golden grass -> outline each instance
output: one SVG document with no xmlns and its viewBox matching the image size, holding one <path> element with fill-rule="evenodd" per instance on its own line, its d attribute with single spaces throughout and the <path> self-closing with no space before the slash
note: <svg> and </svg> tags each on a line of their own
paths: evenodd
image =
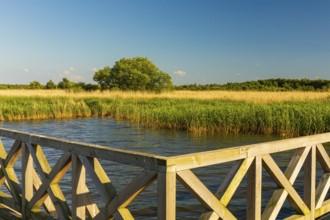
<svg viewBox="0 0 330 220">
<path fill-rule="evenodd" d="M 231 100 L 244 101 L 254 103 L 266 103 L 290 101 L 299 101 L 318 100 L 330 98 L 330 92 L 303 92 L 299 91 L 287 92 L 276 92 L 254 91 L 181 91 L 165 92 L 160 94 L 149 92 L 134 92 L 130 91 L 126 92 L 122 91 L 108 91 L 102 92 L 98 91 L 92 92 L 72 92 L 61 90 L 0 90 L 0 96 L 7 96 L 5 97 L 15 96 L 31 97 L 35 96 L 44 97 L 59 97 L 96 98 L 120 98 L 127 99 L 136 98 L 140 99 L 163 98 L 186 99 L 211 100 Z"/>
</svg>

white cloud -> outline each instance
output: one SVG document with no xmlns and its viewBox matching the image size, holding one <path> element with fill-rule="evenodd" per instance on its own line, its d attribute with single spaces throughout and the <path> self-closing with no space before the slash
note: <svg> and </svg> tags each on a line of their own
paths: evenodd
<svg viewBox="0 0 330 220">
<path fill-rule="evenodd" d="M 86 78 L 80 75 L 76 74 L 75 75 L 71 75 L 70 78 L 71 80 L 76 81 L 80 81 Z"/>
<path fill-rule="evenodd" d="M 69 68 L 65 70 L 64 69 L 62 73 L 65 75 L 69 75 L 76 70 L 75 69 L 74 67 L 71 67 Z"/>
<path fill-rule="evenodd" d="M 98 71 L 98 68 L 95 67 L 91 69 L 91 73 L 92 72 L 94 73 Z"/>
<path fill-rule="evenodd" d="M 176 70 L 175 69 L 174 74 L 179 76 L 181 77 L 184 77 L 186 74 L 186 72 L 182 70 Z"/>
<path fill-rule="evenodd" d="M 69 67 L 68 69 L 61 71 L 61 73 L 57 75 L 61 78 L 68 78 L 69 80 L 76 81 L 81 81 L 85 79 L 85 77 L 81 75 L 75 73 L 76 69 L 73 67 Z"/>
<path fill-rule="evenodd" d="M 262 63 L 258 62 L 257 64 L 256 62 L 256 66 L 262 66 Z"/>
<path fill-rule="evenodd" d="M 64 70 L 63 73 L 65 75 L 69 75 L 71 73 L 70 70 Z"/>
<path fill-rule="evenodd" d="M 29 69 L 25 68 L 21 69 L 26 73 L 30 72 L 29 71 Z"/>
<path fill-rule="evenodd" d="M 238 76 L 241 76 L 241 73 L 238 72 L 234 75 Z"/>
</svg>

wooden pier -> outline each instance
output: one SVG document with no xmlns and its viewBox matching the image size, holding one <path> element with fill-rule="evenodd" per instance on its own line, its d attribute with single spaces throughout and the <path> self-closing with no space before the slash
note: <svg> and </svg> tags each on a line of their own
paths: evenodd
<svg viewBox="0 0 330 220">
<path fill-rule="evenodd" d="M 237 219 L 234 213 L 230 211 L 227 207 L 243 178 L 247 177 L 247 196 L 246 213 L 247 219 L 276 219 L 284 203 L 288 201 L 296 213 L 286 219 L 315 219 L 330 212 L 330 200 L 328 196 L 330 185 L 330 159 L 323 145 L 330 142 L 330 133 L 321 134 L 252 145 L 167 157 L 68 141 L 45 136 L 27 133 L 0 128 L 0 139 L 14 139 L 12 146 L 4 146 L 5 141 L 0 141 L 0 212 L 13 218 L 22 219 L 93 219 L 97 220 L 112 219 L 135 219 L 128 207 L 136 197 L 155 181 L 157 185 L 157 218 L 171 220 L 176 218 L 177 185 L 181 184 L 204 206 L 206 211 L 200 215 L 200 219 Z M 101 160 L 112 161 L 117 163 L 130 165 L 142 168 L 141 172 L 129 183 L 119 191 L 113 185 L 109 175 L 105 170 Z M 224 179 L 219 180 L 219 187 L 216 193 L 211 192 L 194 173 L 194 169 L 204 167 L 228 163 L 234 161 L 235 163 Z M 277 186 L 266 206 L 262 208 L 262 179 L 264 171 L 269 174 Z M 295 151 L 285 171 L 276 163 L 272 155 L 283 151 Z M 70 201 L 69 202 L 59 184 L 70 169 L 71 179 Z M 51 167 L 44 151 L 48 148 L 52 148 L 62 152 L 56 163 Z M 91 178 L 97 192 L 102 198 L 105 205 L 100 207 L 91 194 L 86 176 Z M 303 174 L 303 197 L 298 193 L 294 183 L 301 171 Z M 317 181 L 317 163 L 322 171 L 322 177 Z"/>
</svg>

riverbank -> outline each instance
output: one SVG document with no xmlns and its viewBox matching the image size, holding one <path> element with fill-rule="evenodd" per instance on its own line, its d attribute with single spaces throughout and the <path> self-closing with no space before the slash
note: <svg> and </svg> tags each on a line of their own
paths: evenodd
<svg viewBox="0 0 330 220">
<path fill-rule="evenodd" d="M 297 92 L 293 93 L 253 92 L 246 92 L 245 97 L 239 92 L 228 92 L 207 94 L 202 92 L 192 92 L 186 91 L 186 93 L 151 94 L 147 93 L 133 93 L 102 93 L 98 94 L 88 93 L 76 94 L 72 93 L 60 94 L 55 93 L 49 94 L 29 94 L 25 93 L 19 94 L 0 94 L 0 121 L 55 119 L 97 116 L 102 117 L 113 117 L 117 119 L 128 119 L 134 125 L 152 128 L 179 130 L 177 129 L 198 133 L 250 133 L 271 135 L 271 134 L 289 137 L 326 132 L 330 132 L 330 99 L 328 93 L 307 93 Z M 241 99 L 237 98 L 241 95 Z"/>
</svg>

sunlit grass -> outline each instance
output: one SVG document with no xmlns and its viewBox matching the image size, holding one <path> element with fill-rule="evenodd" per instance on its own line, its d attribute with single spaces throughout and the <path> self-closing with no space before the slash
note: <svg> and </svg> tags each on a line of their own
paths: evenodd
<svg viewBox="0 0 330 220">
<path fill-rule="evenodd" d="M 303 92 L 299 91 L 287 92 L 274 92 L 252 91 L 181 91 L 176 91 L 160 93 L 144 92 L 135 92 L 111 91 L 79 92 L 71 92 L 63 90 L 0 90 L 0 96 L 21 96 L 58 97 L 58 96 L 76 98 L 115 98 L 130 99 L 134 98 L 141 99 L 166 98 L 185 99 L 214 100 L 232 100 L 256 103 L 267 103 L 291 101 L 299 101 L 318 100 L 325 99 L 330 97 L 330 92 Z"/>
<path fill-rule="evenodd" d="M 0 121 L 23 120 L 29 120 L 70 118 L 96 116 L 103 117 L 113 117 L 117 119 L 129 119 L 133 125 L 159 129 L 184 130 L 196 133 L 247 133 L 288 136 L 295 136 L 321 133 L 330 131 L 330 94 L 318 92 L 248 92 L 208 91 L 195 92 L 187 91 L 175 91 L 170 93 L 124 92 L 115 91 L 107 92 L 80 92 L 76 93 L 59 90 L 42 90 L 38 91 L 31 90 L 0 91 Z"/>
</svg>

